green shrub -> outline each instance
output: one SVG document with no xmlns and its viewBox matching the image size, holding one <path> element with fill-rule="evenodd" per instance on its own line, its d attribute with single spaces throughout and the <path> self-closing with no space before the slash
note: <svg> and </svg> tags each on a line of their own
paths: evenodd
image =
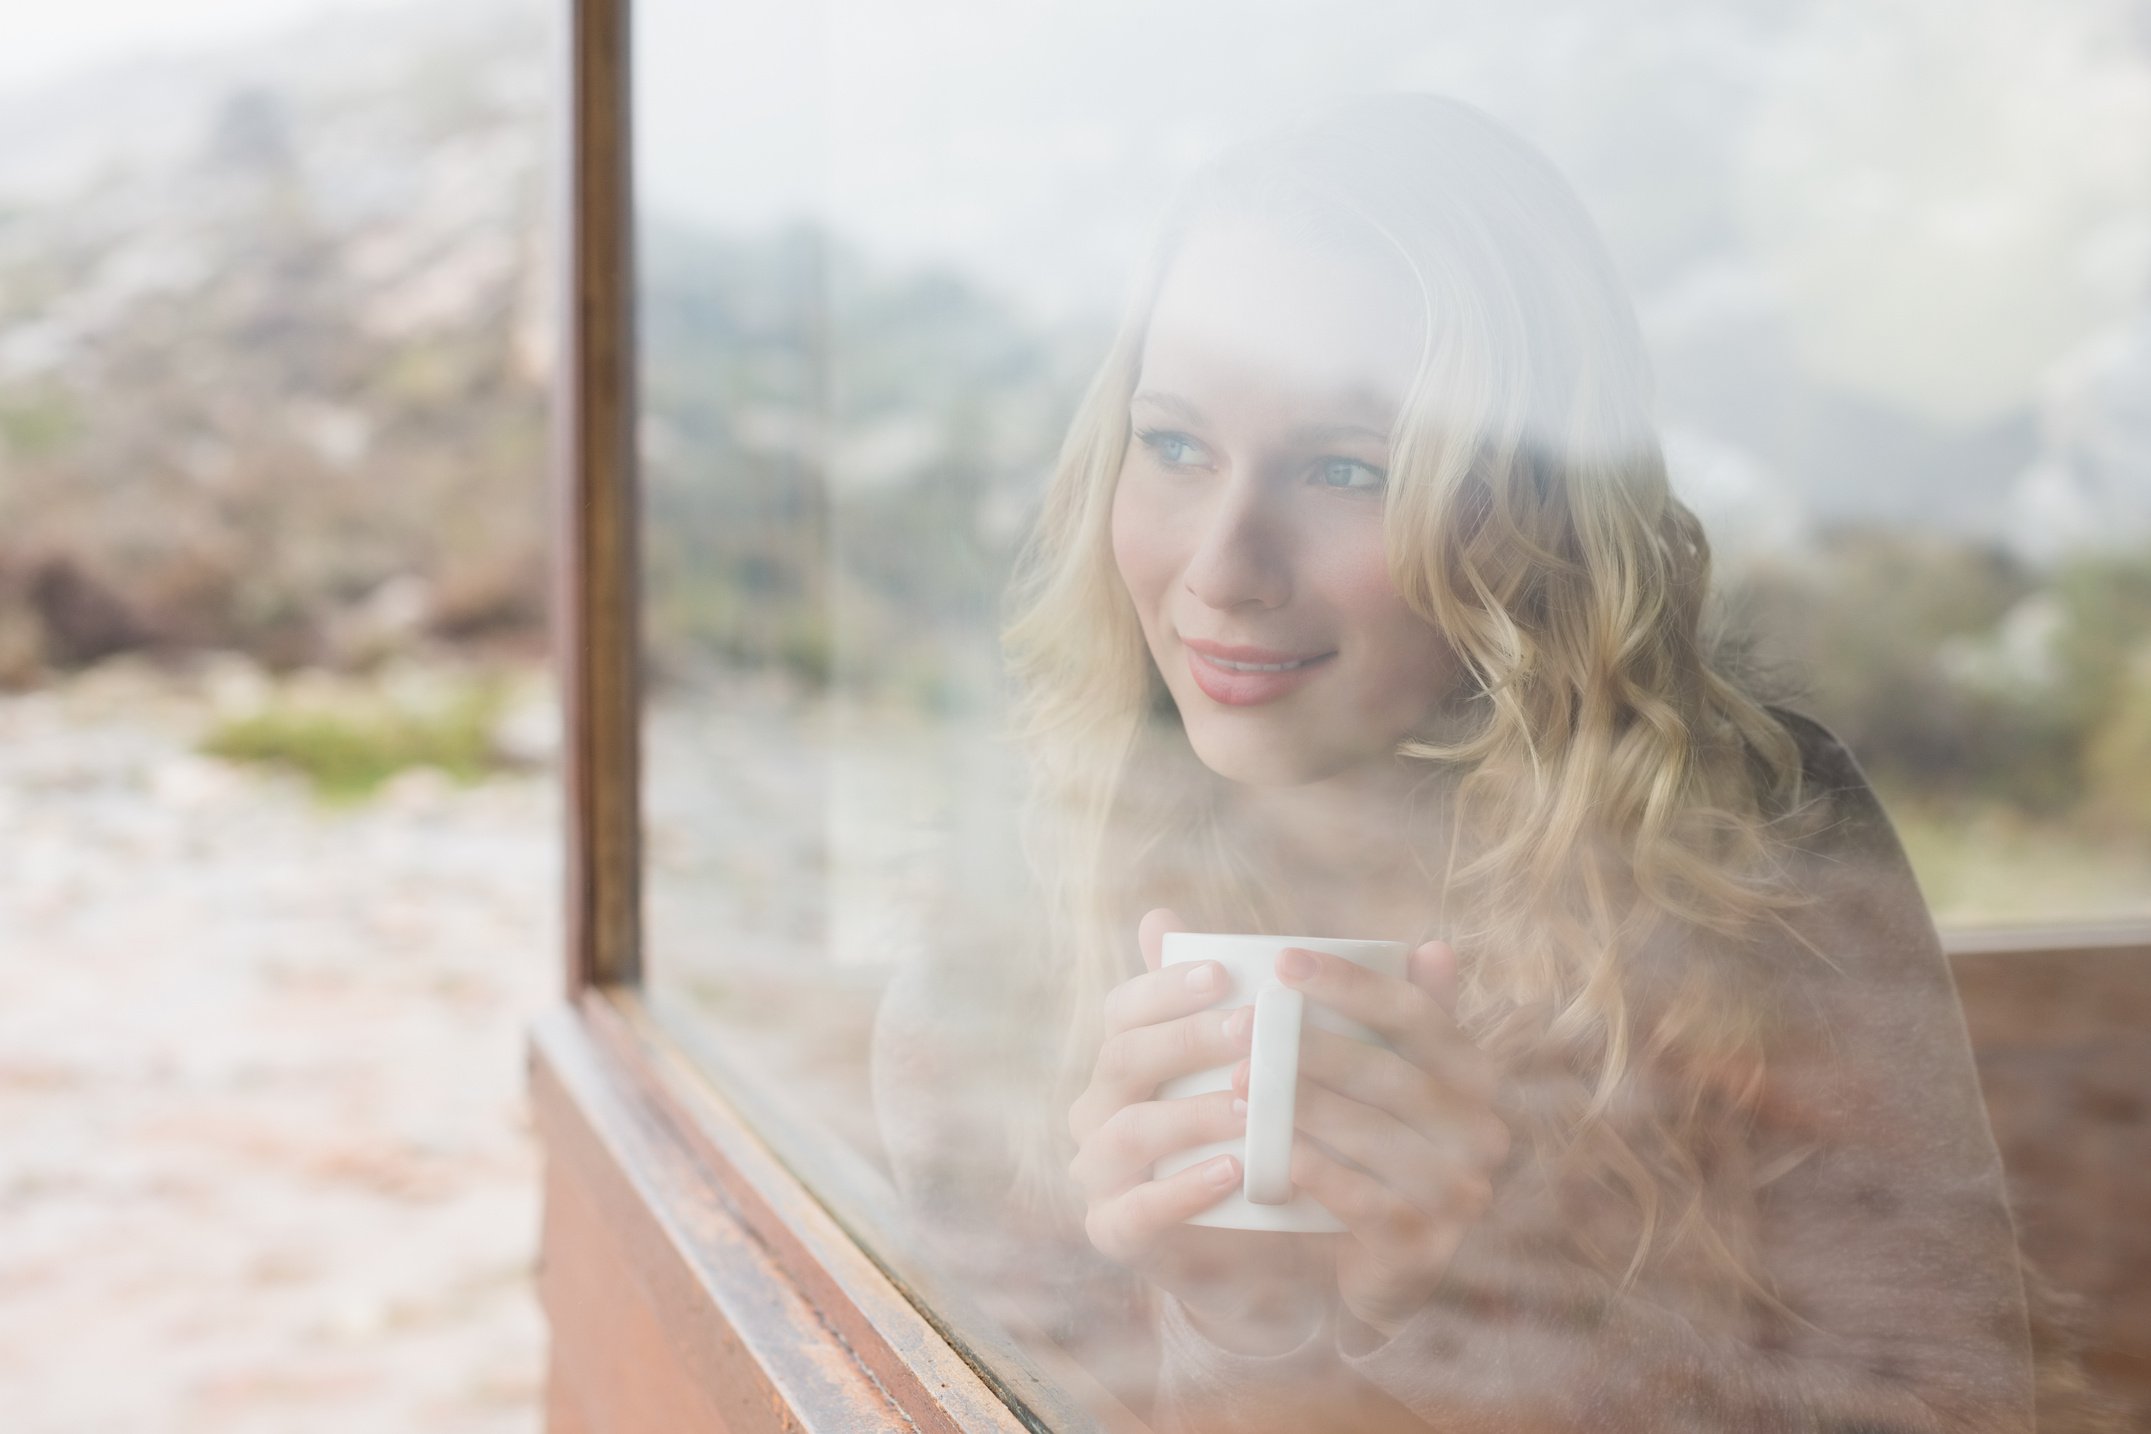
<svg viewBox="0 0 2151 1434">
<path fill-rule="evenodd" d="M 433 708 L 413 709 L 372 697 L 345 705 L 286 702 L 217 725 L 202 742 L 202 751 L 227 760 L 271 765 L 300 772 L 323 800 L 342 803 L 362 800 L 401 770 L 434 767 L 463 783 L 473 782 L 500 765 L 491 737 L 504 700 L 496 688 L 484 685 Z"/>
</svg>

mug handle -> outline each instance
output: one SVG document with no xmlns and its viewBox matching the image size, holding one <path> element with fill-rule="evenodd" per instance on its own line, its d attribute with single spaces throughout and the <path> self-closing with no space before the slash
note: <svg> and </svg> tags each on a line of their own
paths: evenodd
<svg viewBox="0 0 2151 1434">
<path fill-rule="evenodd" d="M 1243 1192 L 1247 1201 L 1276 1206 L 1288 1202 L 1293 1194 L 1290 1173 L 1303 1002 L 1303 994 L 1272 980 L 1257 992 L 1250 1056 L 1250 1075 L 1245 1144 Z"/>
</svg>

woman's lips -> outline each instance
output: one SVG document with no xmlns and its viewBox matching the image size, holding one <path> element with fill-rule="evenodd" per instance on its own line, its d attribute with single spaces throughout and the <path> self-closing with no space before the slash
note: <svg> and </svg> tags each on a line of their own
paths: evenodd
<svg viewBox="0 0 2151 1434">
<path fill-rule="evenodd" d="M 1199 688 L 1214 701 L 1230 706 L 1257 705 L 1280 697 L 1313 679 L 1336 654 L 1332 652 L 1303 656 L 1255 648 L 1239 647 L 1183 639 L 1192 677 Z"/>
</svg>

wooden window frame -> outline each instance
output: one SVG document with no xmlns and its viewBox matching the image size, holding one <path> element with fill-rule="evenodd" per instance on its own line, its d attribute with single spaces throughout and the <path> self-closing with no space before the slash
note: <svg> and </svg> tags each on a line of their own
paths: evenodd
<svg viewBox="0 0 2151 1434">
<path fill-rule="evenodd" d="M 737 1109 L 660 1028 L 640 995 L 640 632 L 629 63 L 631 0 L 567 0 L 556 220 L 565 277 L 555 409 L 557 528 L 554 613 L 566 732 L 565 999 L 533 1024 L 530 1091 L 546 1156 L 541 1296 L 553 1332 L 546 1414 L 551 1434 L 609 1431 L 1138 1430 L 1146 1427 L 1070 1361 L 976 1358 L 933 1311 L 959 1307 L 961 1293 L 915 1290 L 916 1303 L 754 1133 Z M 2151 972 L 2151 928 L 2125 927 L 1947 934 L 1975 1042 L 2021 1056 L 2144 1039 L 2113 994 Z"/>
</svg>

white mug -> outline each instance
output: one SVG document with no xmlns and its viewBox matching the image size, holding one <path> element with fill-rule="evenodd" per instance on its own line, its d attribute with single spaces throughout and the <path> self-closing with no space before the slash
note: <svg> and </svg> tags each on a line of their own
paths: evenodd
<svg viewBox="0 0 2151 1434">
<path fill-rule="evenodd" d="M 1164 935 L 1160 968 L 1215 960 L 1225 973 L 1225 987 L 1210 1009 L 1255 1006 L 1246 1130 L 1243 1137 L 1207 1143 L 1156 1161 L 1152 1178 L 1163 1178 L 1223 1153 L 1241 1158 L 1243 1183 L 1187 1223 L 1224 1228 L 1317 1233 L 1341 1233 L 1346 1226 L 1310 1196 L 1293 1188 L 1289 1178 L 1302 1021 L 1377 1045 L 1386 1045 L 1374 1031 L 1318 1003 L 1310 1003 L 1275 977 L 1275 961 L 1284 950 L 1295 947 L 1322 952 L 1394 977 L 1405 977 L 1408 948 L 1405 943 L 1346 939 L 1175 932 Z M 1163 1082 L 1157 1097 L 1174 1098 L 1230 1089 L 1235 1061 Z"/>
</svg>

